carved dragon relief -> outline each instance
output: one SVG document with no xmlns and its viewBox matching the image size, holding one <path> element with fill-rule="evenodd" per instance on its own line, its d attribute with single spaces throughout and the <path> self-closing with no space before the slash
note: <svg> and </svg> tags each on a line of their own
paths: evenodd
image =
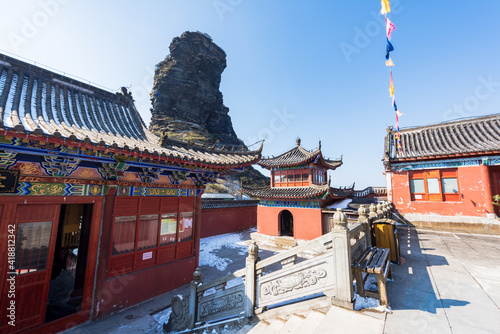
<svg viewBox="0 0 500 334">
<path fill-rule="evenodd" d="M 320 279 L 325 278 L 327 274 L 326 270 L 322 269 L 308 269 L 303 271 L 278 279 L 262 284 L 261 289 L 263 295 L 269 295 L 275 296 L 282 295 L 291 291 L 306 288 L 313 285 L 317 284 Z"/>
<path fill-rule="evenodd" d="M 233 294 L 214 299 L 209 301 L 200 303 L 200 318 L 211 316 L 211 315 L 234 309 L 243 305 L 243 300 L 244 300 L 242 291 L 237 293 Z"/>
</svg>

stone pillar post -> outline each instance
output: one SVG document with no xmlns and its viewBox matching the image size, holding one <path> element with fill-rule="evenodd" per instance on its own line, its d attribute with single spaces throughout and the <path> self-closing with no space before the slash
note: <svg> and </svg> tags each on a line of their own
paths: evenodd
<svg viewBox="0 0 500 334">
<path fill-rule="evenodd" d="M 370 224 L 378 218 L 377 211 L 377 209 L 374 203 L 372 203 L 369 208 L 370 211 L 368 216 L 370 223 Z"/>
<path fill-rule="evenodd" d="M 334 266 L 335 283 L 334 294 L 332 298 L 332 304 L 346 308 L 353 309 L 353 300 L 354 296 L 353 285 L 353 280 L 351 266 L 351 247 L 350 243 L 349 230 L 347 227 L 347 218 L 342 209 L 338 208 L 333 218 L 334 224 L 334 228 L 331 233 L 332 233 L 333 266 Z"/>
<path fill-rule="evenodd" d="M 358 209 L 358 221 L 359 223 L 363 223 L 368 221 L 368 210 L 363 206 L 365 205 L 360 205 L 360 206 Z"/>
<path fill-rule="evenodd" d="M 246 298 L 245 303 L 245 316 L 249 317 L 253 316 L 254 312 L 255 305 L 256 299 L 256 272 L 255 267 L 258 260 L 258 253 L 259 249 L 255 242 L 251 242 L 253 243 L 249 246 L 249 254 L 246 260 L 245 285 L 245 294 Z"/>
<path fill-rule="evenodd" d="M 202 275 L 200 268 L 196 268 L 196 269 L 193 274 L 193 279 L 190 284 L 189 306 L 188 323 L 188 329 L 193 329 L 195 325 L 196 320 L 197 302 L 197 287 L 202 283 L 201 279 Z"/>
<path fill-rule="evenodd" d="M 384 213 L 382 209 L 382 205 L 383 204 L 379 203 L 376 206 L 376 210 L 377 216 L 378 218 L 382 218 L 384 217 Z"/>
<path fill-rule="evenodd" d="M 371 247 L 371 232 L 370 223 L 367 215 L 368 211 L 364 206 L 365 205 L 360 205 L 359 209 L 358 210 L 358 222 L 361 223 L 365 224 L 365 235 L 366 245 L 367 247 Z"/>
</svg>

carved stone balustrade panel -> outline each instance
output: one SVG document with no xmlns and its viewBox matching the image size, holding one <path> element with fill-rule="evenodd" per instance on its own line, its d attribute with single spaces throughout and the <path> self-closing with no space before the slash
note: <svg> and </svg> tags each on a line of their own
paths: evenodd
<svg viewBox="0 0 500 334">
<path fill-rule="evenodd" d="M 245 291 L 244 283 L 236 286 L 222 290 L 217 291 L 210 295 L 201 297 L 198 303 L 197 322 L 205 322 L 231 316 L 236 316 L 244 311 Z"/>
<path fill-rule="evenodd" d="M 334 288 L 335 280 L 333 273 L 333 253 L 329 252 L 313 259 L 307 260 L 295 265 L 291 265 L 269 274 L 262 276 L 257 279 L 257 296 L 256 306 L 261 307 L 287 301 L 317 293 L 326 291 Z"/>
</svg>

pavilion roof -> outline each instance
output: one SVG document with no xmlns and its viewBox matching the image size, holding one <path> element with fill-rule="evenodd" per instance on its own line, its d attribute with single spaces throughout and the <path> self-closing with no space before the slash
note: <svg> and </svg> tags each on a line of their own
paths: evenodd
<svg viewBox="0 0 500 334">
<path fill-rule="evenodd" d="M 237 168 L 253 164 L 260 159 L 262 146 L 255 152 L 240 148 L 231 151 L 197 145 L 160 137 L 149 131 L 136 108 L 131 94 L 124 87 L 117 94 L 35 65 L 4 55 L 0 53 L 0 133 L 16 136 L 27 136 L 45 141 L 57 139 L 65 145 L 92 144 L 98 149 L 111 148 L 120 151 L 119 155 L 132 156 L 147 153 L 160 159 L 166 157 L 179 163 L 217 169 Z"/>
<path fill-rule="evenodd" d="M 311 151 L 307 150 L 300 146 L 300 139 L 297 139 L 297 145 L 279 156 L 263 158 L 257 163 L 265 168 L 269 169 L 283 167 L 300 166 L 312 162 L 316 163 L 327 169 L 331 169 L 333 170 L 342 165 L 342 158 L 335 160 L 325 159 L 322 154 L 321 149 L 321 145 L 315 150 Z"/>
<path fill-rule="evenodd" d="M 353 188 L 337 188 L 331 187 L 327 184 L 323 185 L 312 185 L 304 187 L 270 187 L 270 186 L 255 188 L 243 188 L 243 191 L 252 197 L 263 199 L 280 199 L 284 200 L 289 199 L 324 199 L 345 198 L 353 193 Z"/>
<path fill-rule="evenodd" d="M 477 155 L 496 154 L 500 153 L 500 114 L 470 118 L 425 126 L 413 127 L 400 130 L 401 152 L 398 151 L 397 145 L 396 132 L 393 130 L 389 132 L 386 138 L 385 155 L 391 162 L 426 159 L 445 158 L 460 156 Z"/>
</svg>

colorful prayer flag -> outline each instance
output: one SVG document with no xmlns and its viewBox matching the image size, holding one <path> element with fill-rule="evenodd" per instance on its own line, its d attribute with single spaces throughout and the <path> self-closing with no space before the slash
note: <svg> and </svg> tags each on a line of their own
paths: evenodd
<svg viewBox="0 0 500 334">
<path fill-rule="evenodd" d="M 385 62 L 386 66 L 390 67 L 394 66 L 394 64 L 391 58 L 390 57 L 388 58 L 390 59 Z"/>
<path fill-rule="evenodd" d="M 391 34 L 396 28 L 394 24 L 386 17 L 385 16 L 386 30 L 386 34 L 389 41 L 391 38 Z"/>
<path fill-rule="evenodd" d="M 380 13 L 383 15 L 387 14 L 387 13 L 391 12 L 389 0 L 381 0 L 381 9 Z"/>
<path fill-rule="evenodd" d="M 390 52 L 394 50 L 394 47 L 393 46 L 387 38 L 386 56 L 385 54 L 386 59 L 387 61 L 390 57 Z"/>
<path fill-rule="evenodd" d="M 390 93 L 390 97 L 394 97 L 394 91 L 393 80 L 392 75 L 392 71 L 391 69 L 390 78 L 390 85 L 389 89 Z"/>
<path fill-rule="evenodd" d="M 397 105 L 396 105 L 394 96 L 393 95 L 392 104 L 392 105 L 395 111 L 397 111 L 398 110 Z"/>
<path fill-rule="evenodd" d="M 399 117 L 403 115 L 404 114 L 400 112 L 398 108 L 396 111 L 397 118 L 398 117 Z"/>
</svg>

